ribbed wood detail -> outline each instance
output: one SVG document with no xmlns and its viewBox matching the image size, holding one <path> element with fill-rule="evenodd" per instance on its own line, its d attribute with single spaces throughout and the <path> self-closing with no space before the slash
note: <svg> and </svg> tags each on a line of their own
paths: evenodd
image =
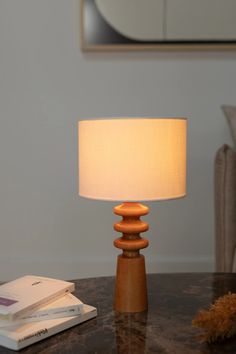
<svg viewBox="0 0 236 354">
<path fill-rule="evenodd" d="M 124 255 L 126 254 L 125 251 L 132 251 L 135 253 L 132 255 L 126 255 L 132 257 L 139 255 L 139 250 L 147 247 L 149 243 L 147 239 L 141 238 L 139 234 L 148 230 L 150 226 L 145 222 L 140 220 L 141 216 L 148 214 L 149 208 L 139 203 L 131 203 L 126 202 L 114 208 L 114 213 L 123 217 L 123 220 L 114 224 L 114 229 L 119 232 L 123 233 L 122 237 L 115 240 L 114 243 L 115 247 L 119 248 L 124 250 Z"/>
<path fill-rule="evenodd" d="M 139 203 L 130 202 L 126 202 L 114 208 L 114 213 L 118 215 L 122 216 L 122 220 L 114 224 L 114 229 L 123 234 L 122 237 L 116 239 L 114 242 L 115 247 L 123 250 L 122 254 L 118 256 L 115 293 L 115 310 L 122 312 L 139 312 L 147 310 L 147 293 L 146 282 L 145 261 L 144 256 L 139 253 L 140 249 L 146 248 L 149 243 L 147 239 L 141 237 L 139 233 L 147 231 L 149 228 L 149 224 L 139 219 L 142 216 L 148 214 L 149 208 Z"/>
</svg>

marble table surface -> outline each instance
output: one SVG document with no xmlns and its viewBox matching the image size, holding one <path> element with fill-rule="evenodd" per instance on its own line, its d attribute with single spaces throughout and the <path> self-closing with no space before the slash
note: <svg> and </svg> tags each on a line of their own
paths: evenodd
<svg viewBox="0 0 236 354">
<path fill-rule="evenodd" d="M 169 354 L 207 354 L 236 353 L 236 339 L 232 339 L 220 344 L 209 345 L 200 343 L 196 338 L 198 331 L 191 326 L 191 321 L 198 309 L 207 307 L 218 297 L 230 291 L 236 293 L 236 274 L 185 273 L 180 274 L 151 274 L 147 275 L 148 286 L 149 308 L 146 313 L 136 314 L 116 314 L 113 310 L 113 299 L 114 277 L 105 277 L 76 280 L 76 295 L 83 301 L 98 308 L 98 317 L 63 332 L 20 351 L 20 353 L 63 354 L 105 353 L 134 354 L 148 353 Z M 0 347 L 0 354 L 14 353 L 13 351 Z"/>
</svg>

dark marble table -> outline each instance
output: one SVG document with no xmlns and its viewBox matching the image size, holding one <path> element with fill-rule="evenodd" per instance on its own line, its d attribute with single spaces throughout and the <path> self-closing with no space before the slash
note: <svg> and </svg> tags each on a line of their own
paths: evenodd
<svg viewBox="0 0 236 354">
<path fill-rule="evenodd" d="M 98 317 L 24 349 L 19 353 L 26 354 L 38 353 L 45 354 L 49 353 L 60 354 L 108 353 L 131 354 L 151 353 L 166 354 L 207 354 L 236 353 L 236 338 L 221 344 L 208 345 L 199 343 L 196 338 L 197 330 L 191 327 L 191 321 L 199 308 L 206 308 L 218 297 L 230 291 L 236 293 L 236 274 L 203 274 L 188 273 L 184 274 L 148 274 L 148 285 L 149 309 L 147 313 L 135 314 L 114 314 L 113 309 L 113 299 L 114 277 L 106 277 L 76 280 L 76 294 L 81 300 L 98 308 Z M 0 347 L 0 354 L 14 353 L 13 351 Z"/>
</svg>

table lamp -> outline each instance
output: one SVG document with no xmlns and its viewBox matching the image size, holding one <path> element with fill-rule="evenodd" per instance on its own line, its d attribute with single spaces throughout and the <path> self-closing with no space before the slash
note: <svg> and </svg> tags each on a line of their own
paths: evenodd
<svg viewBox="0 0 236 354">
<path fill-rule="evenodd" d="M 78 135 L 79 155 L 79 194 L 84 197 L 94 199 L 112 201 L 122 201 L 122 203 L 114 208 L 114 213 L 122 217 L 122 220 L 114 224 L 114 229 L 124 235 L 114 241 L 115 247 L 123 250 L 122 254 L 118 255 L 116 277 L 114 305 L 115 310 L 121 312 L 141 312 L 148 309 L 145 263 L 144 256 L 140 254 L 140 250 L 148 246 L 148 240 L 141 237 L 140 233 L 148 230 L 149 224 L 139 219 L 142 216 L 148 214 L 150 208 L 138 202 L 143 201 L 166 200 L 185 196 L 186 190 L 186 132 L 187 122 L 185 118 L 115 118 L 113 119 L 101 119 L 80 121 Z"/>
</svg>

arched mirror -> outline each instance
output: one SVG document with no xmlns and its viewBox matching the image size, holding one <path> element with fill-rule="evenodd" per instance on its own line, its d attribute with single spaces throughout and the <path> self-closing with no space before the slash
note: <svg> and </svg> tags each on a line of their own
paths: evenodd
<svg viewBox="0 0 236 354">
<path fill-rule="evenodd" d="M 236 0 L 120 0 L 81 0 L 81 46 L 83 50 L 131 50 L 180 49 L 236 49 Z"/>
</svg>

